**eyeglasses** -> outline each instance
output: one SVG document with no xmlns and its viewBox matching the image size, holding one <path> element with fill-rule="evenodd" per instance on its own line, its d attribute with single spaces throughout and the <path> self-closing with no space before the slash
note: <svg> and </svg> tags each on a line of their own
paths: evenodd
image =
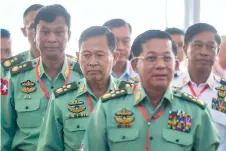
<svg viewBox="0 0 226 151">
<path fill-rule="evenodd" d="M 193 43 L 191 44 L 193 49 L 200 50 L 204 48 L 204 46 L 205 46 L 207 50 L 211 51 L 215 51 L 218 47 L 216 44 L 208 43 Z"/>
<path fill-rule="evenodd" d="M 168 63 L 172 62 L 173 58 L 173 57 L 169 55 L 159 56 L 155 55 L 151 55 L 149 56 L 143 57 L 145 56 L 140 57 L 136 57 L 136 58 L 144 60 L 146 62 L 154 63 L 158 61 L 160 59 L 161 59 L 165 62 Z"/>
</svg>

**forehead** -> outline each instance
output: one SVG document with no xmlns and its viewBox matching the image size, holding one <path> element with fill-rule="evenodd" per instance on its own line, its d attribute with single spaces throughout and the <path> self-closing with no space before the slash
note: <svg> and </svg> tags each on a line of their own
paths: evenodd
<svg viewBox="0 0 226 151">
<path fill-rule="evenodd" d="M 117 39 L 118 38 L 130 38 L 130 34 L 131 36 L 130 31 L 128 25 L 124 25 L 126 26 L 121 26 L 116 28 L 112 28 L 111 30 Z"/>
<path fill-rule="evenodd" d="M 171 52 L 172 50 L 172 42 L 170 40 L 166 39 L 152 39 L 146 42 L 147 43 L 142 44 L 142 48 L 143 52 L 144 53 L 146 54 L 151 52 L 154 53 L 158 53 Z"/>
<path fill-rule="evenodd" d="M 57 16 L 55 20 L 51 22 L 47 22 L 43 20 L 40 20 L 38 24 L 37 25 L 37 29 L 44 29 L 42 28 L 52 29 L 61 28 L 68 29 L 67 24 L 66 26 L 65 18 L 60 16 Z"/>
<path fill-rule="evenodd" d="M 86 41 L 82 42 L 81 47 L 81 51 L 90 51 L 94 52 L 99 51 L 108 51 L 108 44 L 107 37 L 105 36 L 95 36 L 97 37 L 92 37 L 87 39 Z"/>
<path fill-rule="evenodd" d="M 184 40 L 184 35 L 178 34 L 172 34 L 170 35 L 174 41 L 178 42 L 179 41 L 183 42 Z"/>
<path fill-rule="evenodd" d="M 38 11 L 39 10 L 34 10 L 36 11 L 31 11 L 25 16 L 24 20 L 24 24 L 27 25 L 28 25 L 34 22 L 35 17 Z"/>
<path fill-rule="evenodd" d="M 211 42 L 216 42 L 215 35 L 214 33 L 210 32 L 202 32 L 200 33 L 195 35 L 192 39 L 192 41 L 196 41 Z"/>
</svg>

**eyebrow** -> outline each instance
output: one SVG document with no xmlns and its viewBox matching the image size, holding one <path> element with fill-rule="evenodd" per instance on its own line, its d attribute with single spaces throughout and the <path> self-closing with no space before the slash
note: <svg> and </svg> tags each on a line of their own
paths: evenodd
<svg viewBox="0 0 226 151">
<path fill-rule="evenodd" d="M 146 55 L 153 54 L 159 54 L 153 51 L 149 51 Z M 160 54 L 170 54 L 170 52 L 168 51 L 164 51 L 164 52 Z"/>
</svg>

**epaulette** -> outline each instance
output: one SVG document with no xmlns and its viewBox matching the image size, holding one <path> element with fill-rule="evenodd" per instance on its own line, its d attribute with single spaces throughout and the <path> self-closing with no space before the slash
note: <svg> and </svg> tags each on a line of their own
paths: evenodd
<svg viewBox="0 0 226 151">
<path fill-rule="evenodd" d="M 65 94 L 71 91 L 79 89 L 78 88 L 77 83 L 75 82 L 71 82 L 73 83 L 69 83 L 55 90 L 54 89 L 54 94 L 56 98 Z"/>
<path fill-rule="evenodd" d="M 1 64 L 2 64 L 2 67 L 6 70 L 8 70 L 14 66 L 19 64 L 23 62 L 24 60 L 23 59 L 23 55 L 17 55 L 12 57 L 5 59 L 7 60 L 3 60 Z"/>
<path fill-rule="evenodd" d="M 24 63 L 22 63 L 11 68 L 10 71 L 11 75 L 14 76 L 22 72 L 28 71 L 29 70 L 35 67 L 33 66 L 32 61 L 28 61 Z"/>
<path fill-rule="evenodd" d="M 225 79 L 221 79 L 220 84 L 221 84 L 225 86 L 226 86 L 226 80 Z"/>
<path fill-rule="evenodd" d="M 65 55 L 71 60 L 75 62 L 77 62 L 78 59 L 76 59 L 78 58 L 67 54 Z"/>
<path fill-rule="evenodd" d="M 120 81 L 119 89 L 122 89 L 131 87 L 135 84 L 134 83 L 126 81 Z"/>
<path fill-rule="evenodd" d="M 76 71 L 77 72 L 82 73 L 80 66 L 78 62 L 75 62 L 75 63 L 72 70 Z"/>
<path fill-rule="evenodd" d="M 184 92 L 181 92 L 181 98 L 183 98 L 185 100 L 198 105 L 199 106 L 203 109 L 205 109 L 206 108 L 206 104 L 201 100 L 196 97 L 194 97 L 194 96 Z"/>
<path fill-rule="evenodd" d="M 127 93 L 126 89 L 120 89 L 118 90 L 112 91 L 109 93 L 104 94 L 101 98 L 102 102 L 104 102 L 111 99 L 118 98 L 118 97 L 126 95 Z"/>
</svg>

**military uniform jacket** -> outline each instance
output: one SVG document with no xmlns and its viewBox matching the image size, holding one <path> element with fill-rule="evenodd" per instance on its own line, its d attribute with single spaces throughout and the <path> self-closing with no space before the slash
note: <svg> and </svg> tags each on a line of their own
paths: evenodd
<svg viewBox="0 0 226 151">
<path fill-rule="evenodd" d="M 55 88 L 59 87 L 63 85 L 66 79 L 68 79 L 68 82 L 79 80 L 83 77 L 79 67 L 79 64 L 70 60 L 65 58 L 65 60 L 62 67 L 61 71 L 55 79 L 53 80 L 46 74 L 43 65 L 42 60 L 37 59 L 30 61 L 17 65 L 10 69 L 10 73 L 7 77 L 8 81 L 8 94 L 2 95 L 1 106 L 1 135 L 2 133 L 1 142 L 1 151 L 18 150 L 35 151 L 36 149 L 40 130 L 47 107 L 49 101 L 45 95 L 40 83 L 37 79 L 37 72 L 48 93 L 51 94 Z M 37 65 L 38 61 L 40 63 Z"/>
<path fill-rule="evenodd" d="M 146 95 L 142 87 L 138 86 L 135 91 L 128 89 L 118 91 L 113 94 L 107 94 L 103 96 L 101 101 L 97 104 L 96 109 L 91 116 L 85 136 L 83 145 L 80 147 L 85 151 L 167 151 L 215 151 L 218 145 L 219 141 L 218 135 L 208 110 L 202 101 L 196 99 L 191 96 L 179 91 L 172 91 L 170 87 L 164 94 L 161 102 L 156 109 L 152 108 Z M 144 116 L 144 110 L 149 119 L 153 119 L 149 124 Z M 149 130 L 150 134 L 151 135 L 147 136 Z M 148 144 L 148 149 L 145 148 Z"/>
<path fill-rule="evenodd" d="M 209 77 L 205 83 L 201 84 L 198 86 L 193 82 L 191 80 L 188 72 L 186 73 L 181 73 L 180 76 L 176 77 L 173 82 L 172 84 L 179 89 L 189 94 L 194 95 L 194 91 L 193 93 L 192 90 L 195 91 L 195 96 L 196 94 L 198 98 L 203 100 L 207 105 L 211 112 L 214 121 L 215 121 L 218 132 L 219 130 L 220 138 L 220 145 L 218 149 L 218 151 L 226 151 L 226 82 L 218 77 L 213 75 L 213 73 L 211 73 Z"/>
<path fill-rule="evenodd" d="M 85 78 L 78 83 L 74 82 L 64 86 L 55 90 L 53 95 L 47 113 L 41 132 L 38 145 L 38 151 L 62 151 L 60 150 L 69 151 L 78 151 L 80 148 L 82 140 L 83 140 L 85 131 L 88 125 L 88 121 L 95 106 L 98 100 L 98 99 L 93 93 L 87 84 Z M 121 82 L 115 78 L 111 77 L 108 89 L 106 92 L 114 91 L 118 89 L 122 86 L 124 82 Z M 66 88 L 70 88 L 66 92 L 62 91 Z"/>
<path fill-rule="evenodd" d="M 2 61 L 1 66 L 1 77 L 5 77 L 10 69 L 11 68 L 16 65 L 20 64 L 27 61 L 31 61 L 31 60 L 35 59 L 31 54 L 31 52 L 29 51 L 25 51 L 23 52 L 18 54 L 7 59 Z"/>
</svg>

